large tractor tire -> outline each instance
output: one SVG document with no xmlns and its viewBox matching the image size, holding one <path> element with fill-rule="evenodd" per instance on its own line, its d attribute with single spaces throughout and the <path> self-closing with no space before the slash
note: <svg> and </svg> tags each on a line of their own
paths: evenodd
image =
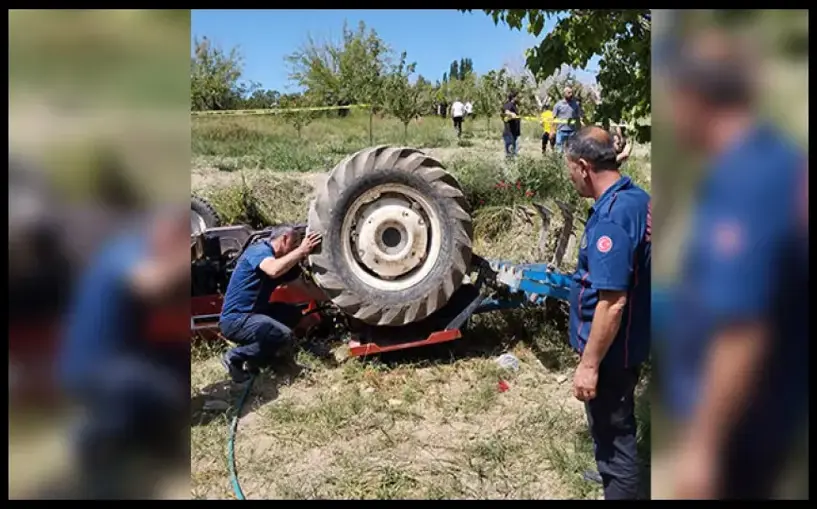
<svg viewBox="0 0 817 509">
<path fill-rule="evenodd" d="M 191 235 L 196 235 L 209 228 L 221 226 L 221 218 L 217 212 L 210 203 L 199 197 L 191 196 Z"/>
<path fill-rule="evenodd" d="M 470 266 L 472 243 L 472 220 L 458 182 L 447 172 L 439 161 L 413 148 L 380 146 L 363 150 L 345 159 L 334 168 L 310 205 L 308 229 L 323 234 L 323 243 L 309 258 L 316 282 L 343 312 L 370 325 L 399 326 L 419 321 L 443 307 L 461 284 Z"/>
</svg>

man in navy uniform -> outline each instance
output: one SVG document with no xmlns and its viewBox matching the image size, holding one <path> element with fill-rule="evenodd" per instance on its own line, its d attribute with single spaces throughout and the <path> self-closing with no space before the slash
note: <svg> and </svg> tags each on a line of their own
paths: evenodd
<svg viewBox="0 0 817 509">
<path fill-rule="evenodd" d="M 591 433 L 595 447 L 595 456 L 606 500 L 636 499 L 639 494 L 640 476 L 637 452 L 634 392 L 639 379 L 640 365 L 648 359 L 650 344 L 651 226 L 649 194 L 619 172 L 613 139 L 607 131 L 589 125 L 572 135 L 565 148 L 565 158 L 572 183 L 581 196 L 595 200 L 587 219 L 570 296 L 570 344 L 581 356 L 574 378 L 574 396 L 585 403 Z"/>
<path fill-rule="evenodd" d="M 671 63 L 671 120 L 680 144 L 688 152 L 703 156 L 708 162 L 692 213 L 691 235 L 669 311 L 670 317 L 657 367 L 665 383 L 664 402 L 681 431 L 674 497 L 700 499 L 772 499 L 800 425 L 804 425 L 808 415 L 808 295 L 807 156 L 785 133 L 756 117 L 753 71 L 757 61 L 724 33 L 713 32 L 691 38 L 680 46 Z"/>
</svg>

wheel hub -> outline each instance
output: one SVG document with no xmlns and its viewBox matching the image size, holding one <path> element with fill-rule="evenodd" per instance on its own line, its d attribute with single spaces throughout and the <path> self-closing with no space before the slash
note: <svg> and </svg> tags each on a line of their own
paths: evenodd
<svg viewBox="0 0 817 509">
<path fill-rule="evenodd" d="M 357 224 L 355 246 L 359 260 L 371 271 L 384 278 L 395 278 L 403 275 L 421 265 L 426 255 L 428 239 L 428 225 L 422 216 L 405 200 L 394 198 L 383 198 L 368 206 L 363 212 Z"/>
</svg>

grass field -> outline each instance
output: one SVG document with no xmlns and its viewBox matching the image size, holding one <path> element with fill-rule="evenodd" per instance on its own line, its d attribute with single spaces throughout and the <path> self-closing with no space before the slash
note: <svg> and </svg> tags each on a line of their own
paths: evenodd
<svg viewBox="0 0 817 509">
<path fill-rule="evenodd" d="M 307 370 L 264 375 L 256 382 L 239 428 L 236 450 L 238 475 L 248 498 L 424 498 L 503 498 L 516 499 L 599 498 L 600 487 L 582 480 L 582 471 L 595 468 L 582 405 L 571 396 L 571 382 L 576 359 L 568 350 L 564 308 L 555 304 L 546 310 L 521 311 L 478 317 L 461 341 L 377 359 L 338 361 L 315 353 L 311 343 L 298 350 L 297 359 Z M 193 191 L 210 199 L 227 221 L 260 225 L 305 219 L 308 199 L 329 169 L 347 155 L 369 146 L 368 117 L 324 118 L 306 126 L 301 135 L 275 117 L 193 118 Z M 552 234 L 544 254 L 538 246 L 540 220 L 529 205 L 536 201 L 555 209 L 554 198 L 583 205 L 573 194 L 560 158 L 541 155 L 540 130 L 534 122 L 524 126 L 519 158 L 505 162 L 498 119 L 468 121 L 459 142 L 449 122 L 429 117 L 410 125 L 406 137 L 399 121 L 375 118 L 373 131 L 374 143 L 420 147 L 441 160 L 463 185 L 475 218 L 475 252 L 487 257 L 520 261 L 549 260 L 557 235 Z M 226 459 L 229 419 L 241 389 L 229 385 L 218 358 L 227 344 L 195 344 L 192 371 L 193 414 L 191 479 L 194 498 L 232 498 Z M 649 190 L 649 147 L 637 147 L 623 171 Z M 646 468 L 649 462 L 649 398 L 642 397 L 638 409 Z M 504 372 L 494 361 L 502 352 L 512 352 L 521 360 L 518 372 Z M 568 253 L 561 269 L 571 270 L 576 253 Z M 498 381 L 506 380 L 510 390 L 499 392 Z M 562 227 L 558 217 L 550 225 L 554 232 Z"/>
</svg>

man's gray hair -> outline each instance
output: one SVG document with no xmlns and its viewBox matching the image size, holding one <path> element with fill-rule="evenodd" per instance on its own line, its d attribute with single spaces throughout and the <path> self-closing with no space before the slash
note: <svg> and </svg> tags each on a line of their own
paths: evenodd
<svg viewBox="0 0 817 509">
<path fill-rule="evenodd" d="M 292 235 L 296 234 L 295 228 L 291 225 L 282 225 L 278 226 L 270 227 L 270 232 L 269 239 L 274 240 L 282 236 L 287 235 Z"/>
<path fill-rule="evenodd" d="M 612 136 L 607 132 L 602 129 L 595 126 L 586 126 L 578 131 L 568 138 L 565 147 L 565 154 L 570 160 L 575 161 L 582 159 L 586 160 L 591 166 L 594 171 L 613 170 L 617 170 L 616 153 Z"/>
</svg>

